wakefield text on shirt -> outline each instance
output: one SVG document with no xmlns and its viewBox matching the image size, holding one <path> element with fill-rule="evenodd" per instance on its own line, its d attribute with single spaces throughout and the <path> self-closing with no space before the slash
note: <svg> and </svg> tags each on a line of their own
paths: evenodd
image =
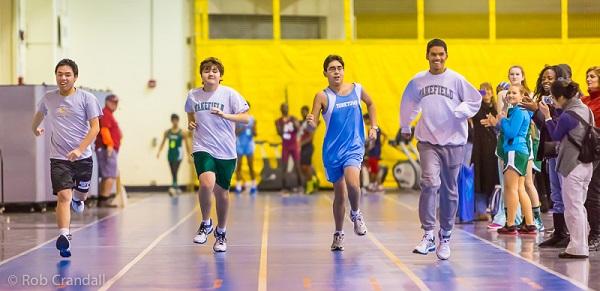
<svg viewBox="0 0 600 291">
<path fill-rule="evenodd" d="M 201 102 L 194 105 L 194 112 L 196 112 L 210 110 L 216 107 L 220 109 L 219 110 L 223 111 L 224 109 L 224 105 L 220 103 L 216 102 Z"/>
<path fill-rule="evenodd" d="M 446 97 L 450 99 L 453 99 L 454 93 L 454 91 L 450 89 L 443 86 L 437 85 L 430 85 L 421 89 L 419 92 L 420 97 L 423 98 L 430 95 L 441 95 Z"/>
</svg>

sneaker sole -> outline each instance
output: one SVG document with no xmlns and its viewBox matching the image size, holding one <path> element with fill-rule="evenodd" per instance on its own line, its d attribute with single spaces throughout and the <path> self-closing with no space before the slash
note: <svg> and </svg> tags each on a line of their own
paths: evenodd
<svg viewBox="0 0 600 291">
<path fill-rule="evenodd" d="M 449 258 L 450 257 L 444 258 L 440 256 L 440 255 L 436 253 L 437 258 L 441 260 L 448 260 Z"/>
<path fill-rule="evenodd" d="M 331 248 L 331 251 L 344 251 L 344 247 L 334 247 L 336 248 Z"/>
<path fill-rule="evenodd" d="M 71 255 L 70 248 L 70 244 L 67 238 L 63 236 L 61 236 L 57 239 L 56 244 L 56 248 L 59 250 L 61 258 L 62 257 L 70 257 Z"/>
<path fill-rule="evenodd" d="M 416 249 L 412 249 L 414 250 L 412 252 L 416 254 L 427 255 L 430 253 L 435 251 L 437 249 L 434 247 L 429 249 L 428 249 L 426 253 L 421 252 Z"/>
<path fill-rule="evenodd" d="M 218 250 L 213 248 L 213 251 L 217 253 L 219 253 L 226 252 L 226 248 L 225 250 Z"/>
</svg>

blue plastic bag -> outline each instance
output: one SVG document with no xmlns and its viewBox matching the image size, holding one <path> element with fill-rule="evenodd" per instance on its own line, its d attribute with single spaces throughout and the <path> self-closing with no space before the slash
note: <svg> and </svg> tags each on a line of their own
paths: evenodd
<svg viewBox="0 0 600 291">
<path fill-rule="evenodd" d="M 461 166 L 458 177 L 458 192 L 459 196 L 458 205 L 458 218 L 460 223 L 465 223 L 472 222 L 474 219 L 475 206 L 474 195 L 474 169 L 473 165 L 470 166 L 462 165 Z"/>
</svg>

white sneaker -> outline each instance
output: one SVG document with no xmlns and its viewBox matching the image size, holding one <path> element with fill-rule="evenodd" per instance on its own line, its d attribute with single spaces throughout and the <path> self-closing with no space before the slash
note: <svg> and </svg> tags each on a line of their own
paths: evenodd
<svg viewBox="0 0 600 291">
<path fill-rule="evenodd" d="M 355 215 L 351 215 L 351 219 L 354 224 L 354 231 L 357 235 L 361 236 L 366 234 L 367 232 L 367 228 L 363 218 L 362 214 L 359 210 Z"/>
<path fill-rule="evenodd" d="M 343 247 L 344 241 L 344 234 L 342 233 L 334 233 L 333 237 L 333 241 L 331 247 L 331 251 L 343 251 L 344 249 L 344 245 Z"/>
<path fill-rule="evenodd" d="M 433 235 L 429 236 L 425 234 L 419 244 L 414 248 L 413 253 L 418 254 L 427 255 L 427 254 L 436 250 L 435 242 L 435 238 Z"/>
<path fill-rule="evenodd" d="M 217 231 L 216 230 L 214 235 L 216 239 L 214 244 L 213 246 L 213 250 L 216 252 L 225 252 L 227 249 L 227 244 L 226 233 L 220 233 Z"/>
<path fill-rule="evenodd" d="M 202 222 L 198 230 L 196 235 L 193 240 L 194 243 L 202 244 L 206 243 L 208 235 L 213 231 L 213 226 L 212 219 L 209 219 L 210 223 L 209 225 L 205 225 L 205 224 L 206 223 Z"/>
<path fill-rule="evenodd" d="M 75 212 L 79 214 L 83 213 L 85 206 L 84 202 L 82 201 L 77 201 L 74 199 L 72 199 L 71 203 L 71 207 L 74 211 Z"/>
<path fill-rule="evenodd" d="M 436 254 L 439 259 L 442 260 L 448 260 L 451 254 L 450 245 L 450 235 L 445 236 L 443 235 L 442 234 L 440 229 L 439 236 L 440 242 L 437 248 Z"/>
</svg>

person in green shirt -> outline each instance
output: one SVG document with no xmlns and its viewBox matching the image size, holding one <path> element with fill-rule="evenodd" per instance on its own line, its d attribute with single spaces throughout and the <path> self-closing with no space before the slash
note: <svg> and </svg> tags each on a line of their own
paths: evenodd
<svg viewBox="0 0 600 291">
<path fill-rule="evenodd" d="M 182 146 L 184 142 L 186 150 L 189 154 L 189 145 L 188 141 L 179 125 L 179 116 L 176 114 L 171 114 L 171 121 L 172 125 L 171 128 L 165 131 L 156 157 L 159 158 L 166 141 L 168 140 L 168 146 L 167 155 L 172 177 L 172 184 L 169 193 L 171 195 L 180 191 L 177 180 L 177 176 L 179 167 L 183 158 L 183 151 Z"/>
</svg>

